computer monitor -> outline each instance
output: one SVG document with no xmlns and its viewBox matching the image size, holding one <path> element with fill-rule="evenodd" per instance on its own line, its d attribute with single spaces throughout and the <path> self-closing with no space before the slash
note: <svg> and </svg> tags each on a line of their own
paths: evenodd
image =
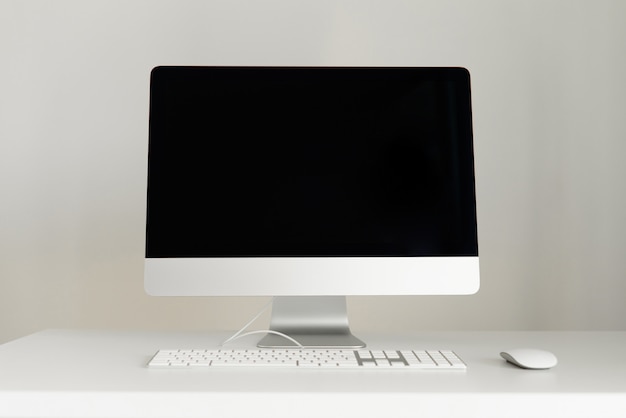
<svg viewBox="0 0 626 418">
<path fill-rule="evenodd" d="M 479 278 L 470 84 L 468 70 L 460 68 L 314 67 L 157 67 L 151 72 L 145 280 L 147 294 L 166 296 L 275 296 L 271 322 L 272 329 L 288 334 L 306 346 L 357 347 L 365 345 L 349 332 L 345 295 L 447 295 L 472 294 L 478 290 Z M 291 341 L 270 334 L 259 346 L 291 346 Z"/>
</svg>

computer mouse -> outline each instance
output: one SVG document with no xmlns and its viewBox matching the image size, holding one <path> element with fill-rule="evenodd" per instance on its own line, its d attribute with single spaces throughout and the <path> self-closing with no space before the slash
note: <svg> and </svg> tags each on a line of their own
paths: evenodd
<svg viewBox="0 0 626 418">
<path fill-rule="evenodd" d="M 519 367 L 526 369 L 548 369 L 557 365 L 557 358 L 553 353 L 544 350 L 527 348 L 519 348 L 517 349 L 513 349 L 501 352 L 500 355 L 509 362 Z"/>
</svg>

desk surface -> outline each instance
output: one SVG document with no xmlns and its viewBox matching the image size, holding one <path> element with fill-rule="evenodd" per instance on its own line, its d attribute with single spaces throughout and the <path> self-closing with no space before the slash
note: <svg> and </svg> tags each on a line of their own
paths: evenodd
<svg viewBox="0 0 626 418">
<path fill-rule="evenodd" d="M 601 406 L 603 416 L 626 417 L 626 332 L 457 332 L 408 334 L 403 336 L 359 335 L 372 348 L 454 349 L 468 364 L 467 371 L 349 370 L 239 369 L 231 370 L 166 370 L 145 368 L 147 361 L 159 348 L 211 348 L 227 337 L 228 333 L 211 334 L 114 331 L 48 330 L 0 345 L 0 416 L 218 416 L 223 417 L 255 414 L 261 416 L 393 416 L 416 416 L 420 413 L 436 416 L 540 416 L 544 413 L 562 416 L 596 416 Z M 554 369 L 535 371 L 519 369 L 501 359 L 498 352 L 515 347 L 530 347 L 550 350 L 558 356 L 559 363 Z M 254 346 L 255 338 L 248 337 L 232 347 Z"/>
</svg>

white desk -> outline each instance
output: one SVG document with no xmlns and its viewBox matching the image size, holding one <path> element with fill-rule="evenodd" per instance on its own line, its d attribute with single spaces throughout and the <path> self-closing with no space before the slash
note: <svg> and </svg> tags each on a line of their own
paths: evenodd
<svg viewBox="0 0 626 418">
<path fill-rule="evenodd" d="M 394 337 L 359 335 L 373 348 L 449 348 L 455 350 L 468 364 L 468 371 L 410 371 L 257 369 L 253 370 L 176 370 L 148 369 L 144 365 L 158 348 L 213 347 L 229 334 L 205 335 L 190 333 L 49 330 L 0 345 L 0 416 L 90 417 L 229 417 L 233 416 L 292 417 L 532 417 L 626 417 L 626 332 L 477 332 L 427 333 Z M 540 371 L 522 370 L 508 364 L 498 355 L 504 349 L 525 346 L 551 350 L 559 357 L 559 365 L 553 369 Z M 255 337 L 240 344 L 254 345 Z"/>
</svg>

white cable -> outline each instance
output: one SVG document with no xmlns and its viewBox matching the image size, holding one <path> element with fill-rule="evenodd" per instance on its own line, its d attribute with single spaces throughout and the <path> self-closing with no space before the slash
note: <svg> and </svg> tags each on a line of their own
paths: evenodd
<svg viewBox="0 0 626 418">
<path fill-rule="evenodd" d="M 263 333 L 267 333 L 281 336 L 291 341 L 299 347 L 303 349 L 303 345 L 296 340 L 289 336 L 281 332 L 270 330 L 266 330 L 252 331 L 242 334 L 245 330 L 259 318 L 269 307 L 273 303 L 274 297 L 272 297 L 268 303 L 257 313 L 257 315 L 253 318 L 234 334 L 219 345 L 222 346 L 239 338 L 249 335 Z"/>
<path fill-rule="evenodd" d="M 229 338 L 220 344 L 220 345 L 224 345 L 228 343 L 233 340 L 237 339 L 239 335 L 243 332 L 262 315 L 269 307 L 273 303 L 274 297 L 272 297 L 268 303 L 260 310 L 254 318 L 253 318 L 247 323 L 239 330 L 233 335 Z"/>
<path fill-rule="evenodd" d="M 292 342 L 299 348 L 305 348 L 302 344 L 293 338 L 284 333 L 272 330 L 259 330 L 255 331 L 250 331 L 230 338 L 221 344 L 223 345 L 236 339 L 244 337 L 249 335 L 256 334 L 272 334 L 280 336 Z"/>
</svg>

